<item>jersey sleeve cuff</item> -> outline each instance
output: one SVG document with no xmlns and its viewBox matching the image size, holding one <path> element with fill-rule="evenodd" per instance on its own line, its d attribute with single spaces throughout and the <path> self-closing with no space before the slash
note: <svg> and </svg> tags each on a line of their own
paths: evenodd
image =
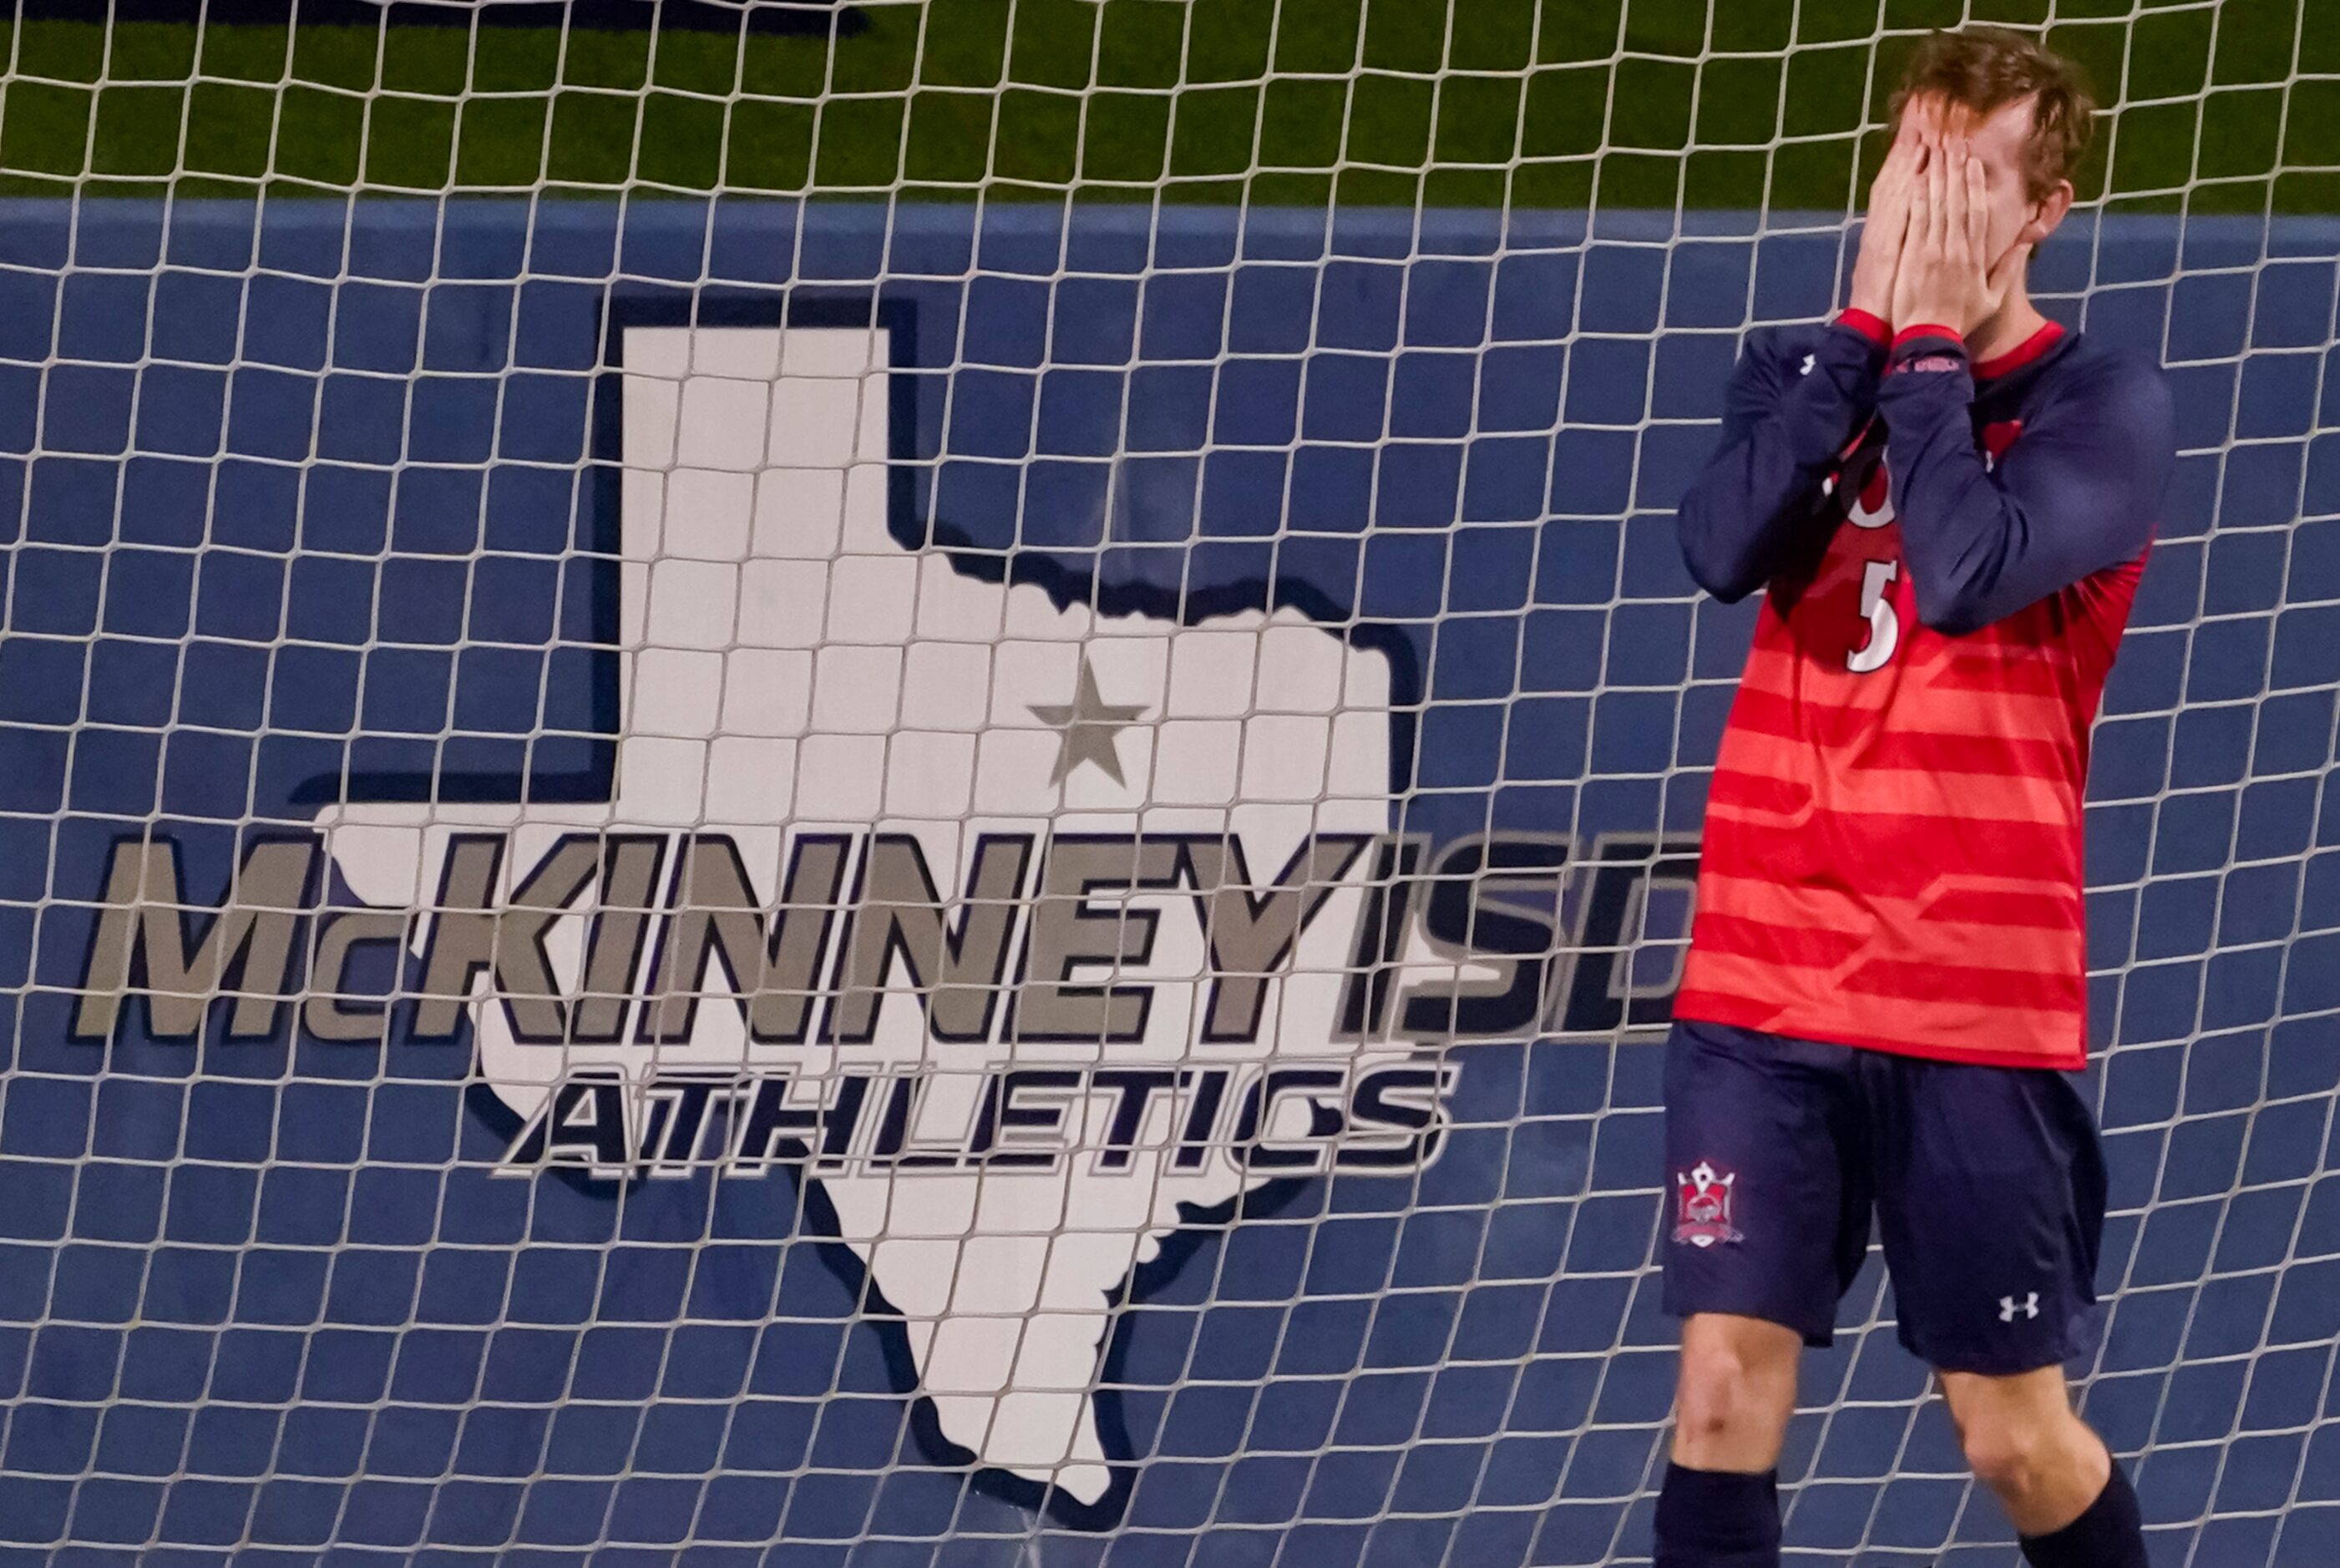
<svg viewBox="0 0 2340 1568">
<path fill-rule="evenodd" d="M 1893 336 L 1889 324 L 1879 317 L 1859 308 L 1847 308 L 1836 319 L 1836 324 L 1848 327 L 1859 332 L 1879 348 L 1886 348 Z"/>
<path fill-rule="evenodd" d="M 1889 349 L 1898 353 L 1918 340 L 1946 340 L 1964 350 L 1963 336 L 1953 328 L 1936 322 L 1922 322 L 1904 327 L 1890 339 Z"/>
<path fill-rule="evenodd" d="M 1964 340 L 1955 330 L 1938 323 L 1927 322 L 1910 325 L 1894 335 L 1887 357 L 1886 375 L 1891 379 L 1909 370 L 1934 371 L 1970 371 L 1970 368 Z"/>
</svg>

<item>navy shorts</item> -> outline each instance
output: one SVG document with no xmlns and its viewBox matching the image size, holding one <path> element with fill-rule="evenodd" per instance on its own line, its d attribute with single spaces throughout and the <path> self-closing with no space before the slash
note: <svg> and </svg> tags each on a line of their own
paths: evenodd
<svg viewBox="0 0 2340 1568">
<path fill-rule="evenodd" d="M 2067 1074 L 2052 1070 L 1958 1064 L 1781 1037 L 1724 1025 L 1679 1021 L 1667 1044 L 1664 1083 L 1669 1200 L 1661 1234 L 1665 1307 L 1671 1314 L 1730 1313 L 1782 1324 L 1816 1346 L 1830 1344 L 1837 1307 L 1866 1255 L 1875 1209 L 1904 1346 L 1935 1369 L 2006 1376 L 2058 1364 L 2094 1347 L 2097 1328 L 2095 1281 L 2106 1194 L 2105 1169 L 2093 1115 Z"/>
</svg>

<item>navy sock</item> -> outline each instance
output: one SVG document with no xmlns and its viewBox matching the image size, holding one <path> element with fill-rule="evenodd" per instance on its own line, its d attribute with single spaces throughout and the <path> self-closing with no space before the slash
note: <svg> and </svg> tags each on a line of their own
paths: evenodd
<svg viewBox="0 0 2340 1568">
<path fill-rule="evenodd" d="M 2022 1554 L 2032 1568 L 2147 1568 L 2138 1502 L 2127 1478 L 2116 1461 L 2105 1489 L 2085 1512 L 2071 1524 L 2049 1534 L 2021 1537 Z"/>
<path fill-rule="evenodd" d="M 1777 1499 L 1776 1471 L 1755 1474 L 1698 1471 L 1669 1464 L 1656 1508 L 1653 1568 L 1780 1568 L 1781 1520 Z"/>
</svg>

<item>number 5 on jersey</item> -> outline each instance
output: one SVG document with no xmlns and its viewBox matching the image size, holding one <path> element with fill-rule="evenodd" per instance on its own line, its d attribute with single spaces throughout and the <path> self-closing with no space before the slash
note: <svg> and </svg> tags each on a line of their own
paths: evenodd
<svg viewBox="0 0 2340 1568">
<path fill-rule="evenodd" d="M 1898 576 L 1898 562 L 1889 559 L 1870 559 L 1864 564 L 1859 611 L 1867 623 L 1869 632 L 1865 642 L 1847 652 L 1846 667 L 1854 674 L 1869 674 L 1881 667 L 1891 659 L 1898 646 L 1899 629 L 1899 616 L 1889 593 Z"/>
</svg>

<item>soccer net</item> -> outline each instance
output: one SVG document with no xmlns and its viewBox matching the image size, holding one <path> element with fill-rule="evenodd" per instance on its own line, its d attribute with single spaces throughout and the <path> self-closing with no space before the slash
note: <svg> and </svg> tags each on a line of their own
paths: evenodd
<svg viewBox="0 0 2340 1568">
<path fill-rule="evenodd" d="M 2184 451 L 2097 739 L 2089 823 L 2091 990 L 2113 1199 L 2086 1411 L 2138 1476 L 2157 1563 L 2305 1568 L 2340 1557 L 2340 883 L 2333 818 L 2340 496 L 2332 458 L 2340 24 L 2321 2 L 1691 5 L 1649 0 L 957 0 L 758 4 L 27 5 L 0 77 L 0 471 L 13 509 L 0 658 L 0 964 L 12 1021 L 0 1104 L 0 1546 L 29 1562 L 1016 1564 L 1642 1563 L 1675 1367 L 1652 1263 L 1675 1203 L 1659 1145 L 1659 1050 L 1688 920 L 1705 784 L 1751 621 L 1691 591 L 1671 531 L 1744 330 L 1832 311 L 1892 77 L 1924 28 L 1977 19 L 2045 25 L 2107 103 L 2079 208 L 2033 266 L 2044 307 L 2168 365 Z M 1793 1563 L 2013 1563 L 2006 1523 L 1973 1488 L 1872 1260 L 1808 1371 L 1784 1467 Z"/>
</svg>

